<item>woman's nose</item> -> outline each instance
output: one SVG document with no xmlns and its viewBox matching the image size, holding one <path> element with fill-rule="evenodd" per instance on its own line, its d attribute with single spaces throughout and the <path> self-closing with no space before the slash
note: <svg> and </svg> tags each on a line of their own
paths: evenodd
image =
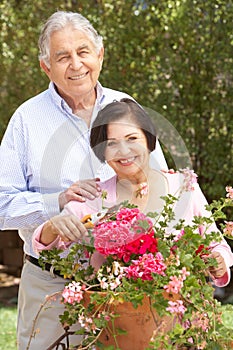
<svg viewBox="0 0 233 350">
<path fill-rule="evenodd" d="M 128 154 L 130 152 L 130 148 L 128 143 L 126 143 L 128 142 L 123 140 L 119 142 L 118 147 L 118 153 L 120 153 L 122 155 Z"/>
</svg>

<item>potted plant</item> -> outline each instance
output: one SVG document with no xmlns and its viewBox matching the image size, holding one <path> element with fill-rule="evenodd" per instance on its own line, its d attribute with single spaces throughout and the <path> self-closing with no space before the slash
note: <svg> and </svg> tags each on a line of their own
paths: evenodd
<svg viewBox="0 0 233 350">
<path fill-rule="evenodd" d="M 61 293 L 61 299 L 65 306 L 65 312 L 59 317 L 64 327 L 80 322 L 81 328 L 78 333 L 83 335 L 83 340 L 77 349 L 90 349 L 94 346 L 99 349 L 135 349 L 230 349 L 233 341 L 232 322 L 233 305 L 223 305 L 213 297 L 214 289 L 207 272 L 209 266 L 216 264 L 215 259 L 203 259 L 209 252 L 210 243 L 219 241 L 223 238 L 218 232 L 210 232 L 202 237 L 198 232 L 199 225 L 205 225 L 206 229 L 214 222 L 219 221 L 223 232 L 230 238 L 233 234 L 233 222 L 223 222 L 226 218 L 225 209 L 233 206 L 233 189 L 228 185 L 226 197 L 214 202 L 207 207 L 211 214 L 206 217 L 194 217 L 192 225 L 185 225 L 181 219 L 168 234 L 168 229 L 174 218 L 174 206 L 178 198 L 170 195 L 164 197 L 164 206 L 163 211 L 144 214 L 136 207 L 124 201 L 118 210 L 106 216 L 89 230 L 90 238 L 88 242 L 73 243 L 66 257 L 61 257 L 61 251 L 56 249 L 42 252 L 39 260 L 43 269 L 44 263 L 49 263 L 69 281 Z M 92 263 L 95 258 L 100 256 L 104 259 L 98 268 Z M 131 345 L 126 344 L 129 339 Z"/>
</svg>

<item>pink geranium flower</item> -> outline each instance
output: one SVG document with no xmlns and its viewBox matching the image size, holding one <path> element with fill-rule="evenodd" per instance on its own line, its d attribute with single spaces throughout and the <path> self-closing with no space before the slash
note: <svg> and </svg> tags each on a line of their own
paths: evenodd
<svg viewBox="0 0 233 350">
<path fill-rule="evenodd" d="M 62 296 L 64 300 L 64 303 L 75 304 L 73 303 L 77 302 L 79 303 L 83 298 L 83 293 L 84 289 L 82 285 L 78 282 L 73 281 L 66 286 L 65 287 L 62 293 Z"/>
<path fill-rule="evenodd" d="M 126 275 L 127 278 L 131 278 L 135 279 L 139 278 L 143 280 L 151 280 L 153 279 L 152 274 L 154 274 L 165 275 L 164 271 L 166 270 L 166 265 L 164 264 L 164 260 L 162 254 L 157 252 L 156 256 L 150 253 L 139 257 L 137 260 L 133 260 L 131 265 L 125 269 Z"/>
<path fill-rule="evenodd" d="M 184 169 L 181 170 L 181 171 L 184 176 L 184 183 L 182 189 L 184 191 L 189 192 L 194 190 L 194 184 L 197 183 L 197 177 L 198 177 L 193 170 L 186 168 Z"/>
<path fill-rule="evenodd" d="M 150 219 L 136 208 L 122 208 L 116 215 L 116 220 L 112 221 L 107 221 L 101 222 L 94 228 L 93 233 L 95 239 L 94 242 L 95 248 L 102 254 L 106 256 L 109 255 L 114 255 L 119 258 L 124 258 L 124 261 L 128 261 L 131 254 L 136 254 L 143 253 L 147 251 L 156 252 L 157 246 L 157 241 L 154 237 L 154 234 L 149 235 L 153 225 Z"/>
<path fill-rule="evenodd" d="M 226 186 L 227 195 L 225 196 L 228 198 L 233 199 L 233 190 L 232 186 Z"/>
<path fill-rule="evenodd" d="M 226 226 L 223 231 L 223 232 L 226 236 L 233 237 L 233 221 L 228 221 L 230 222 L 225 222 Z"/>
<path fill-rule="evenodd" d="M 183 286 L 183 282 L 182 278 L 175 276 L 171 276 L 168 285 L 165 285 L 164 288 L 168 293 L 177 294 L 179 294 Z"/>
<path fill-rule="evenodd" d="M 182 300 L 178 300 L 176 301 L 170 301 L 168 302 L 169 306 L 165 309 L 168 311 L 173 314 L 177 314 L 179 316 L 183 316 L 183 315 L 187 309 L 183 304 L 183 301 Z"/>
</svg>

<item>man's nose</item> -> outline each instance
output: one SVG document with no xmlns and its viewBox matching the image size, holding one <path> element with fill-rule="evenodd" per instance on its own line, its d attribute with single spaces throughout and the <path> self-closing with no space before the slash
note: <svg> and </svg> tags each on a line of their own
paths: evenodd
<svg viewBox="0 0 233 350">
<path fill-rule="evenodd" d="M 82 63 L 80 57 L 77 55 L 73 55 L 71 61 L 71 68 L 75 70 L 78 70 L 82 65 Z"/>
</svg>

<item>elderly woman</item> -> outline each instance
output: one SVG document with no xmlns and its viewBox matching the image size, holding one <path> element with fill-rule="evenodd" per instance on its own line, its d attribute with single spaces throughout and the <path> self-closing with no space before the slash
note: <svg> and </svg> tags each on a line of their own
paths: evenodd
<svg viewBox="0 0 233 350">
<path fill-rule="evenodd" d="M 194 180 L 187 184 L 183 172 L 162 172 L 149 168 L 149 155 L 155 146 L 156 138 L 153 123 L 144 110 L 136 103 L 129 99 L 123 99 L 118 102 L 113 102 L 100 111 L 92 127 L 90 141 L 93 150 L 101 162 L 107 162 L 114 170 L 116 175 L 107 181 L 100 183 L 100 187 L 108 193 L 107 199 L 103 204 L 110 207 L 114 204 L 127 200 L 136 205 L 144 212 L 154 211 L 159 212 L 163 207 L 164 202 L 160 197 L 169 194 L 179 197 L 174 209 L 175 217 L 168 231 L 173 230 L 174 223 L 182 218 L 186 224 L 191 224 L 194 216 L 208 216 L 205 206 L 207 202 L 196 180 L 195 174 L 190 172 Z M 87 214 L 94 213 L 101 209 L 101 198 L 91 202 L 87 201 L 86 203 L 70 202 L 66 205 L 62 214 L 53 218 L 41 226 L 35 231 L 33 244 L 36 251 L 57 247 L 69 250 L 70 243 L 86 237 L 87 231 L 80 219 Z M 230 248 L 224 239 L 219 243 L 212 243 L 210 256 L 216 258 L 218 264 L 209 270 L 216 286 L 224 286 L 230 282 L 230 267 L 233 263 L 233 256 Z M 210 229 L 217 232 L 217 227 L 213 224 Z M 199 227 L 200 234 L 204 234 L 204 227 Z M 190 188 L 184 190 L 185 186 Z"/>
</svg>

